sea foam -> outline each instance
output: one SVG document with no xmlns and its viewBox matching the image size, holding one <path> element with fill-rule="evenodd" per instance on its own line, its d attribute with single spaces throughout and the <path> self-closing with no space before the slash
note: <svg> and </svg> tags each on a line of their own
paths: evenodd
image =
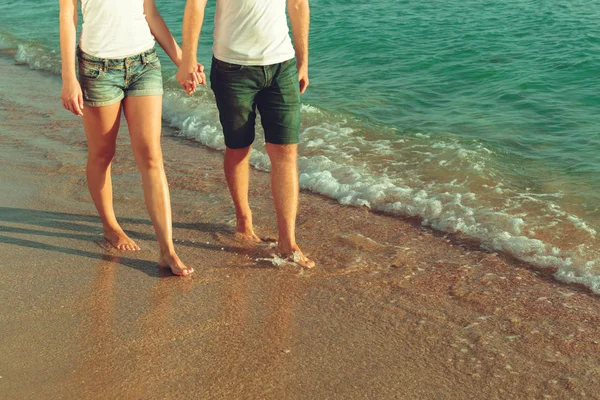
<svg viewBox="0 0 600 400">
<path fill-rule="evenodd" d="M 585 284 L 595 291 L 599 290 L 600 275 L 593 270 L 595 252 L 593 248 L 576 252 L 570 247 L 562 247 L 561 230 L 567 225 L 578 234 L 589 238 L 596 231 L 579 218 L 565 211 L 556 201 L 561 194 L 522 191 L 496 180 L 499 174 L 494 168 L 493 151 L 482 145 L 467 147 L 456 141 L 432 139 L 430 134 L 420 132 L 395 138 L 375 132 L 365 132 L 364 127 L 351 121 L 334 117 L 312 105 L 304 105 L 302 114 L 311 121 L 303 127 L 299 161 L 301 188 L 333 198 L 345 205 L 364 207 L 403 217 L 419 217 L 425 226 L 479 241 L 484 249 L 502 252 L 541 268 L 553 268 L 557 279 Z M 211 92 L 206 89 L 192 101 L 176 89 L 165 96 L 165 120 L 181 134 L 222 152 L 224 146 L 217 112 Z M 261 140 L 257 139 L 250 163 L 257 168 L 269 172 L 270 164 Z M 550 230 L 555 232 L 542 238 L 536 237 Z M 437 170 L 426 170 L 434 164 Z M 257 137 L 262 135 L 259 125 Z"/>
</svg>

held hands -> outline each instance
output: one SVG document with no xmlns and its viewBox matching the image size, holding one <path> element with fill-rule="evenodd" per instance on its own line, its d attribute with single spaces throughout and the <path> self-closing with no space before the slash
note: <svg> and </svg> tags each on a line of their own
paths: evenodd
<svg viewBox="0 0 600 400">
<path fill-rule="evenodd" d="M 176 75 L 177 80 L 184 89 L 189 96 L 195 92 L 198 85 L 204 85 L 206 82 L 206 77 L 204 71 L 204 66 L 197 62 L 189 66 L 183 63 L 179 66 L 178 71 Z"/>
<path fill-rule="evenodd" d="M 76 78 L 64 80 L 63 79 L 62 92 L 61 96 L 63 107 L 71 112 L 77 116 L 83 116 L 83 110 L 84 108 L 82 91 L 79 83 Z"/>
</svg>

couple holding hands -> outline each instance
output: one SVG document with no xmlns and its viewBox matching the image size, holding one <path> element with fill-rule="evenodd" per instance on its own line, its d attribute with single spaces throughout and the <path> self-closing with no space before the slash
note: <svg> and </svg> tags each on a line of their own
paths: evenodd
<svg viewBox="0 0 600 400">
<path fill-rule="evenodd" d="M 163 88 L 160 62 L 154 47 L 155 39 L 178 68 L 177 79 L 187 93 L 192 94 L 198 86 L 206 83 L 204 67 L 196 61 L 197 46 L 207 0 L 187 0 L 183 21 L 183 50 L 179 47 L 152 0 L 60 0 L 60 42 L 62 62 L 62 104 L 75 115 L 82 116 L 88 147 L 86 174 L 90 194 L 102 221 L 105 239 L 117 249 L 134 251 L 140 248 L 125 233 L 117 221 L 113 206 L 111 168 L 122 111 L 128 124 L 134 157 L 141 175 L 145 202 L 153 224 L 160 250 L 159 267 L 168 267 L 176 275 L 188 276 L 195 270 L 178 259 L 173 243 L 170 197 L 160 146 Z M 278 228 L 278 250 L 281 255 L 306 268 L 314 267 L 314 262 L 306 257 L 296 243 L 295 230 L 299 190 L 297 159 L 301 107 L 300 96 L 308 85 L 308 46 L 309 12 L 308 0 L 216 0 L 214 38 L 210 82 L 218 108 L 226 146 L 224 161 L 225 176 L 236 211 L 236 235 L 246 240 L 257 242 L 262 241 L 254 232 L 248 199 L 250 150 L 255 136 L 255 120 L 258 109 L 265 135 L 266 149 L 271 162 L 271 183 Z M 78 43 L 76 37 L 79 2 L 84 19 Z M 290 21 L 293 43 L 289 35 L 286 9 Z"/>
</svg>

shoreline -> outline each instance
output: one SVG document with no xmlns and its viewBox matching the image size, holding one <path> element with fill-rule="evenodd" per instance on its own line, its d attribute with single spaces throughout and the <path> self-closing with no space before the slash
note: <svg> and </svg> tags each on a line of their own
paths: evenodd
<svg viewBox="0 0 600 400">
<path fill-rule="evenodd" d="M 382 127 L 369 126 L 351 116 L 342 117 L 308 104 L 303 110 L 303 138 L 300 148 L 300 186 L 305 189 L 324 194 L 345 204 L 362 205 L 403 218 L 407 215 L 420 215 L 427 226 L 446 232 L 456 232 L 480 242 L 482 248 L 508 254 L 521 261 L 545 268 L 554 268 L 556 280 L 574 283 L 582 283 L 600 294 L 600 271 L 594 266 L 600 254 L 595 219 L 573 204 L 581 202 L 576 189 L 574 198 L 563 197 L 562 188 L 571 193 L 574 189 L 568 179 L 551 180 L 540 186 L 521 174 L 519 179 L 497 180 L 493 176 L 515 173 L 521 168 L 508 162 L 506 170 L 499 168 L 495 157 L 488 158 L 485 154 L 496 153 L 498 149 L 482 147 L 478 151 L 443 139 L 438 143 L 436 136 L 428 133 L 403 134 L 401 139 L 391 132 L 380 132 Z M 224 149 L 217 112 L 211 92 L 202 90 L 192 97 L 186 97 L 172 77 L 165 80 L 164 121 L 182 136 L 220 150 Z M 35 69 L 49 70 L 55 73 L 60 64 L 55 58 L 46 63 L 37 50 L 20 46 L 15 58 Z M 268 159 L 258 140 L 255 144 L 251 162 L 257 169 L 268 170 Z"/>
<path fill-rule="evenodd" d="M 140 253 L 117 252 L 102 246 L 101 228 L 85 185 L 85 139 L 80 121 L 60 107 L 58 77 L 17 65 L 3 56 L 0 60 L 0 133 L 3 192 L 0 198 L 2 224 L 0 266 L 5 272 L 0 293 L 3 310 L 0 314 L 0 396 L 10 398 L 170 398 L 184 397 L 211 398 L 544 398 L 594 397 L 600 390 L 600 372 L 595 355 L 600 349 L 600 301 L 590 290 L 548 279 L 548 273 L 480 249 L 407 220 L 338 204 L 329 198 L 302 191 L 297 226 L 298 243 L 318 263 L 315 270 L 307 271 L 288 266 L 275 267 L 268 246 L 251 246 L 235 241 L 231 234 L 234 215 L 221 168 L 222 154 L 164 131 L 163 150 L 171 192 L 176 247 L 181 258 L 197 270 L 190 279 L 172 277 L 156 269 L 157 247 L 143 201 L 140 182 L 123 123 L 113 170 L 116 212 L 126 231 L 144 248 Z M 275 224 L 267 173 L 252 169 L 250 197 L 259 236 L 274 236 Z"/>
</svg>

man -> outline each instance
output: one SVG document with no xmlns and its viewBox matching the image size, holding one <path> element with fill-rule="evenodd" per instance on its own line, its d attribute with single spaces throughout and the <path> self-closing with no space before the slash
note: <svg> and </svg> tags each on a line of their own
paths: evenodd
<svg viewBox="0 0 600 400">
<path fill-rule="evenodd" d="M 297 161 L 297 146 L 299 139 L 301 97 L 308 85 L 308 51 L 309 7 L 308 0 L 216 0 L 215 24 L 211 76 L 211 87 L 215 95 L 226 144 L 224 167 L 227 183 L 235 206 L 237 223 L 236 233 L 244 239 L 261 242 L 254 232 L 248 199 L 250 150 L 255 136 L 255 117 L 258 110 L 265 133 L 266 150 L 271 162 L 271 184 L 278 224 L 278 248 L 281 255 L 307 268 L 314 267 L 314 262 L 305 256 L 296 243 L 295 232 L 299 187 Z M 203 74 L 199 74 L 196 59 L 197 46 L 207 0 L 187 0 L 183 26 L 183 60 L 176 77 L 188 94 L 194 92 L 197 85 L 204 83 Z M 286 15 L 286 1 L 294 44 L 290 39 Z"/>
</svg>

